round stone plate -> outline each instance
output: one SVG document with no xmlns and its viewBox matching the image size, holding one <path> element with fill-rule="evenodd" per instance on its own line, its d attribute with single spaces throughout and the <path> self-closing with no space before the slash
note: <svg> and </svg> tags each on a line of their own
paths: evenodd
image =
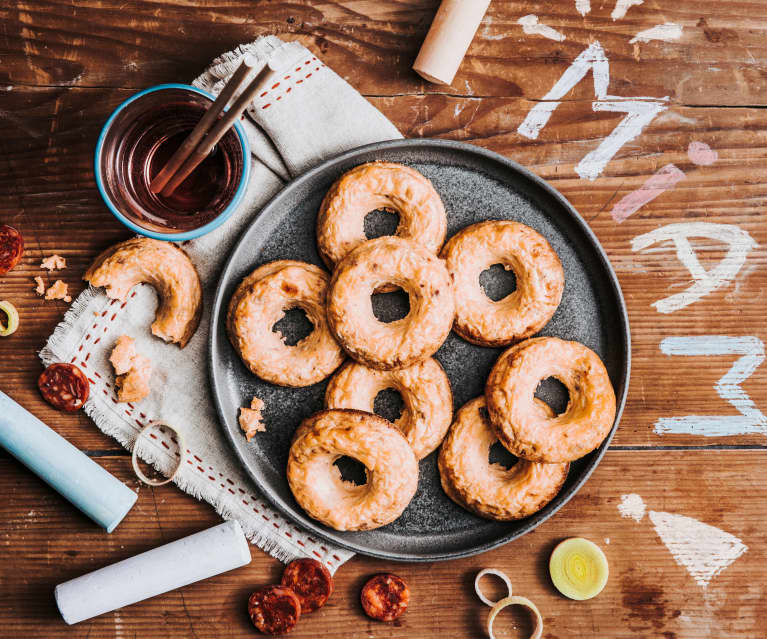
<svg viewBox="0 0 767 639">
<path fill-rule="evenodd" d="M 459 142 L 410 139 L 368 145 L 333 158 L 292 181 L 267 204 L 236 245 L 222 273 L 213 306 L 209 365 L 213 393 L 222 426 L 238 458 L 264 495 L 285 515 L 320 537 L 354 551 L 382 558 L 407 561 L 432 561 L 468 556 L 504 544 L 532 530 L 563 506 L 583 484 L 599 462 L 617 426 L 627 395 L 630 361 L 630 343 L 628 319 L 618 280 L 594 234 L 565 198 L 544 181 L 517 164 L 493 152 Z M 322 408 L 326 382 L 299 389 L 282 388 L 259 380 L 244 367 L 225 336 L 225 318 L 228 300 L 241 279 L 259 265 L 278 259 L 302 260 L 322 266 L 315 244 L 315 219 L 321 200 L 333 182 L 351 167 L 370 161 L 398 162 L 413 167 L 429 178 L 443 199 L 448 215 L 448 238 L 469 224 L 490 219 L 508 219 L 525 223 L 544 235 L 558 254 L 564 267 L 566 282 L 562 302 L 551 321 L 539 334 L 582 342 L 599 354 L 611 376 L 619 406 L 612 431 L 600 448 L 572 464 L 567 480 L 558 496 L 536 515 L 512 523 L 483 520 L 451 502 L 441 489 L 436 452 L 421 461 L 418 492 L 399 519 L 383 528 L 362 532 L 337 532 L 309 518 L 294 500 L 286 480 L 285 469 L 292 434 L 302 419 Z M 477 347 L 451 334 L 436 355 L 451 379 L 455 410 L 482 393 L 487 375 L 502 349 Z M 266 430 L 247 442 L 238 424 L 238 408 L 248 406 L 254 394 L 264 400 Z M 379 319 L 395 318 L 407 310 L 406 296 L 400 292 L 375 296 L 374 307 Z M 500 267 L 483 273 L 483 285 L 490 296 L 498 296 L 514 288 Z M 542 383 L 537 395 L 561 410 L 567 401 L 566 390 L 555 382 Z M 293 310 L 278 326 L 289 342 L 307 333 Z M 387 222 L 385 214 L 375 213 L 366 220 L 370 234 L 381 233 Z M 381 394 L 376 411 L 391 415 L 397 398 Z M 491 453 L 503 462 L 503 451 Z M 348 477 L 355 469 L 341 469 Z"/>
</svg>

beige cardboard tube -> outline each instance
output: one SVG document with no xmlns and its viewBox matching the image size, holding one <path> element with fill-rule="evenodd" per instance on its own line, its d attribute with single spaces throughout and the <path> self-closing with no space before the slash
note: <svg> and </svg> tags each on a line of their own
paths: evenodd
<svg viewBox="0 0 767 639">
<path fill-rule="evenodd" d="M 413 68 L 417 73 L 430 82 L 447 85 L 451 84 L 485 13 L 491 0 L 442 0 L 441 4 L 414 64 Z"/>
</svg>

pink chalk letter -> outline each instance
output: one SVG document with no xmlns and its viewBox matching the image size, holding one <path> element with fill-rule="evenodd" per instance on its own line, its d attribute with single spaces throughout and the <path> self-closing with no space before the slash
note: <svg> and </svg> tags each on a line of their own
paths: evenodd
<svg viewBox="0 0 767 639">
<path fill-rule="evenodd" d="M 614 220 L 619 223 L 624 221 L 643 206 L 656 198 L 685 177 L 684 173 L 672 164 L 668 164 L 659 170 L 652 176 L 637 190 L 625 196 L 613 207 L 611 214 Z"/>
<path fill-rule="evenodd" d="M 689 158 L 694 164 L 698 165 L 709 166 L 718 160 L 718 152 L 710 148 L 708 144 L 702 142 L 694 141 L 688 145 L 687 153 Z"/>
</svg>

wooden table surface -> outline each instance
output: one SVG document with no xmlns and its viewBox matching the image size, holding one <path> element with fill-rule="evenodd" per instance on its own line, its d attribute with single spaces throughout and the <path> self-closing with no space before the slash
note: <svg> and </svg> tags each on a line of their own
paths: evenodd
<svg viewBox="0 0 767 639">
<path fill-rule="evenodd" d="M 632 327 L 633 369 L 627 408 L 611 448 L 589 482 L 556 516 L 520 540 L 481 556 L 445 563 L 402 565 L 356 557 L 337 570 L 337 590 L 327 607 L 299 624 L 295 637 L 480 637 L 486 609 L 475 598 L 471 585 L 476 570 L 494 565 L 511 575 L 515 592 L 536 601 L 545 619 L 545 637 L 764 637 L 767 491 L 767 368 L 764 363 L 767 222 L 767 20 L 764 1 L 752 0 L 624 0 L 493 1 L 452 87 L 424 83 L 409 69 L 436 8 L 436 0 L 198 0 L 176 1 L 18 0 L 0 5 L 0 221 L 19 228 L 27 240 L 23 262 L 0 282 L 0 296 L 20 308 L 22 326 L 12 338 L 0 340 L 3 390 L 139 492 L 138 504 L 111 536 L 104 533 L 5 453 L 0 453 L 0 635 L 7 637 L 245 637 L 254 633 L 244 612 L 248 592 L 279 577 L 281 564 L 254 547 L 250 566 L 68 628 L 57 614 L 52 595 L 54 584 L 216 523 L 214 510 L 171 486 L 154 489 L 137 485 L 126 452 L 82 414 L 64 415 L 44 404 L 34 386 L 41 367 L 36 354 L 68 306 L 38 299 L 33 290 L 41 258 L 55 252 L 67 257 L 69 268 L 60 275 L 77 294 L 84 269 L 101 249 L 130 235 L 108 212 L 96 192 L 90 163 L 98 131 L 113 107 L 136 90 L 157 83 L 192 79 L 216 54 L 263 34 L 275 33 L 304 43 L 387 115 L 407 137 L 436 137 L 463 140 L 500 152 L 550 180 L 586 218 L 608 253 L 623 287 Z M 558 595 L 547 576 L 547 557 L 559 539 L 585 535 L 606 550 L 611 577 L 602 595 L 588 602 L 572 602 Z M 393 569 L 409 581 L 413 594 L 410 611 L 394 626 L 368 621 L 357 603 L 358 589 L 368 574 Z M 542 99 L 556 108 L 536 139 L 517 130 Z M 516 20 L 531 12 L 565 38 L 557 40 L 524 31 Z M 550 88 L 579 69 L 586 76 L 553 105 Z M 501 636 L 526 637 L 527 618 L 512 611 Z M 606 166 L 589 180 L 580 162 L 599 147 Z M 646 515 L 624 516 L 618 506 L 631 493 L 646 504 Z M 636 114 L 648 105 L 652 112 L 642 132 Z M 624 200 L 660 170 L 644 192 Z M 654 231 L 643 251 L 635 238 Z"/>
</svg>

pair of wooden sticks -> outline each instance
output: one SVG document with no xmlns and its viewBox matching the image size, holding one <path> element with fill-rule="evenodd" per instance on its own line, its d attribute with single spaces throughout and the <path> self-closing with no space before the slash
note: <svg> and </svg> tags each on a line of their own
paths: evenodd
<svg viewBox="0 0 767 639">
<path fill-rule="evenodd" d="M 292 65 L 297 54 L 302 52 L 301 48 L 293 46 L 294 43 L 285 43 L 274 51 L 267 62 L 237 98 L 228 110 L 224 111 L 236 92 L 242 86 L 257 64 L 257 60 L 252 55 L 245 55 L 240 65 L 211 105 L 186 139 L 152 180 L 149 187 L 151 192 L 168 197 L 208 155 L 215 146 L 240 117 L 244 111 L 261 90 L 267 81 L 282 70 Z"/>
</svg>

